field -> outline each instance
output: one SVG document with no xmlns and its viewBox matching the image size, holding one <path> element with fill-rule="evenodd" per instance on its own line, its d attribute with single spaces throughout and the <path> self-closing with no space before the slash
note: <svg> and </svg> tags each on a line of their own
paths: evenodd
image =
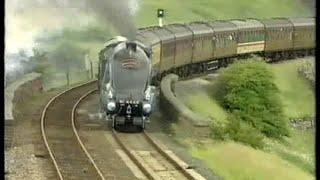
<svg viewBox="0 0 320 180">
<path fill-rule="evenodd" d="M 199 146 L 197 142 L 179 139 L 179 141 L 189 146 L 190 153 L 194 156 L 205 161 L 212 170 L 227 179 L 275 179 L 275 177 L 282 179 L 312 179 L 312 176 L 315 172 L 315 130 L 300 130 L 292 128 L 291 137 L 287 138 L 280 142 L 265 138 L 264 141 L 266 145 L 263 150 L 257 150 L 239 143 L 233 142 L 213 142 L 210 140 L 206 143 Z M 288 118 L 306 117 L 305 116 L 311 117 L 315 115 L 315 99 L 314 92 L 306 80 L 298 75 L 297 70 L 298 66 L 307 59 L 298 59 L 300 60 L 287 61 L 276 64 L 268 65 L 275 76 L 275 82 L 280 91 L 280 96 L 282 101 L 285 106 L 285 113 Z M 214 84 L 215 78 L 204 83 L 205 79 L 197 79 L 176 84 L 176 91 L 177 97 L 191 109 L 195 112 L 211 117 L 217 122 L 224 124 L 228 113 L 220 106 L 210 93 L 210 90 Z M 198 90 L 190 88 L 198 82 L 202 82 L 200 87 L 200 83 L 196 86 Z M 313 58 L 308 58 L 309 62 Z M 245 168 L 242 164 L 246 164 Z"/>
<path fill-rule="evenodd" d="M 141 1 L 142 5 L 136 19 L 138 27 L 139 26 L 157 25 L 157 21 L 156 12 L 157 8 L 162 8 L 166 10 L 166 16 L 164 20 L 165 23 L 179 23 L 202 20 L 225 19 L 252 18 L 286 17 L 291 17 L 312 16 L 312 12 L 298 0 L 243 0 L 239 1 L 227 0 L 204 0 L 200 1 L 188 0 L 168 0 L 156 1 L 150 0 L 148 1 Z"/>
</svg>

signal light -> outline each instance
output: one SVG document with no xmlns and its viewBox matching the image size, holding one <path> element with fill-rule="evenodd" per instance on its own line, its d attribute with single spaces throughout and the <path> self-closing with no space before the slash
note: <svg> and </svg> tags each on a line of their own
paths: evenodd
<svg viewBox="0 0 320 180">
<path fill-rule="evenodd" d="M 159 19 L 160 18 L 164 17 L 164 10 L 162 9 L 158 9 L 157 13 L 158 11 L 157 15 Z"/>
</svg>

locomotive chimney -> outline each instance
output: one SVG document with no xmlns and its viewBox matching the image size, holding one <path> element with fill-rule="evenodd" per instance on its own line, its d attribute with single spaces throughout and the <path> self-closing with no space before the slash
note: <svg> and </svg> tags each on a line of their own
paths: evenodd
<svg viewBox="0 0 320 180">
<path fill-rule="evenodd" d="M 133 42 L 127 42 L 126 44 L 126 48 L 129 49 L 131 49 L 135 52 L 137 48 L 137 44 Z"/>
</svg>

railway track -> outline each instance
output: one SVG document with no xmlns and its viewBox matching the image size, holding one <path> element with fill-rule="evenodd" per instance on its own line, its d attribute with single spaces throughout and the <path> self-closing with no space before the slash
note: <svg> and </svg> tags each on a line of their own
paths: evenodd
<svg viewBox="0 0 320 180">
<path fill-rule="evenodd" d="M 171 151 L 166 149 L 163 145 L 156 141 L 145 131 L 141 133 L 123 133 L 113 130 L 113 135 L 115 139 L 120 146 L 124 151 L 130 158 L 140 169 L 148 179 L 156 180 L 183 179 L 201 180 L 205 179 L 187 164 L 181 160 Z"/>
<path fill-rule="evenodd" d="M 52 98 L 43 110 L 41 120 L 41 130 L 44 142 L 53 163 L 59 179 L 109 179 L 110 175 L 104 174 L 99 168 L 79 136 L 77 128 L 76 109 L 80 102 L 85 100 L 83 99 L 96 91 L 94 82 L 90 82 L 65 91 Z M 131 160 L 140 170 L 144 174 L 147 179 L 200 179 L 204 179 L 201 175 L 197 173 L 185 163 L 182 161 L 169 150 L 168 150 L 161 144 L 153 139 L 147 132 L 137 133 L 123 133 L 110 130 L 115 140 Z"/>
<path fill-rule="evenodd" d="M 56 170 L 59 179 L 104 179 L 100 171 L 97 167 L 81 141 L 76 131 L 74 120 L 74 112 L 77 105 L 85 95 L 91 93 L 96 84 L 93 81 L 88 83 L 72 88 L 61 93 L 51 99 L 42 112 L 41 121 L 41 131 L 44 142 Z"/>
</svg>

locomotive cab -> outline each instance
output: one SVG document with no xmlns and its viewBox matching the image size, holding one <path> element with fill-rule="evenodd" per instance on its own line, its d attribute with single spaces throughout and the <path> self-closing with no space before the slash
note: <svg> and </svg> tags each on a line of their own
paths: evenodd
<svg viewBox="0 0 320 180">
<path fill-rule="evenodd" d="M 145 127 L 145 122 L 148 118 L 152 109 L 152 99 L 153 95 L 150 84 L 151 78 L 151 50 L 140 43 L 135 41 L 123 41 L 113 45 L 112 52 L 105 55 L 106 61 L 101 86 L 101 100 L 103 108 L 107 116 L 112 122 L 114 128 L 120 125 L 125 125 L 129 124 L 137 126 Z"/>
</svg>

